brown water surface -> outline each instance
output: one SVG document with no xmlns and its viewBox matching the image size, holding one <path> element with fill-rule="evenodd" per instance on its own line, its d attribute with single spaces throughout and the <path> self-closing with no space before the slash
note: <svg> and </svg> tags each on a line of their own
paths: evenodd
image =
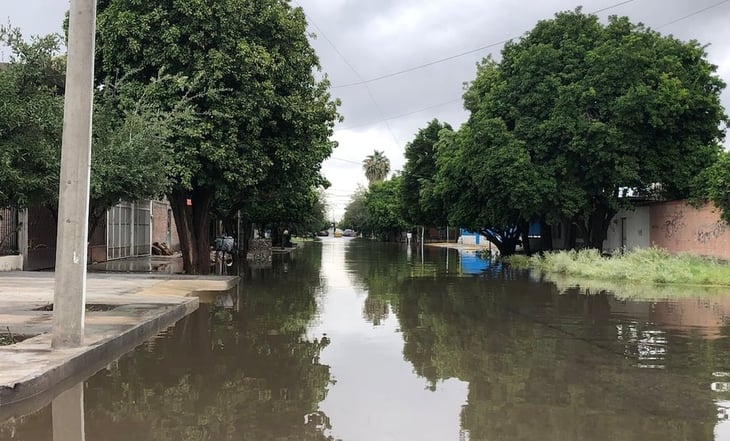
<svg viewBox="0 0 730 441">
<path fill-rule="evenodd" d="M 561 293 L 554 284 L 480 260 L 473 255 L 443 249 L 409 250 L 403 246 L 346 238 L 329 238 L 303 246 L 289 256 L 277 256 L 270 268 L 247 269 L 238 291 L 225 293 L 167 331 L 109 366 L 47 408 L 0 424 L 0 440 L 78 440 L 84 431 L 88 440 L 292 440 L 439 440 L 730 440 L 730 338 L 730 296 L 707 296 L 692 292 L 667 299 L 632 300 L 606 292 L 588 295 L 575 288 Z"/>
</svg>

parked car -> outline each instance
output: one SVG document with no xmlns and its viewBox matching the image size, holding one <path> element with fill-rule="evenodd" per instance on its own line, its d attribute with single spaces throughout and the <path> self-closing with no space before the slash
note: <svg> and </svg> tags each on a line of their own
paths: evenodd
<svg viewBox="0 0 730 441">
<path fill-rule="evenodd" d="M 317 233 L 317 236 L 321 237 L 325 237 L 329 236 L 329 232 L 326 230 L 322 230 Z"/>
<path fill-rule="evenodd" d="M 357 234 L 351 229 L 345 229 L 342 234 L 345 237 L 353 237 Z"/>
</svg>

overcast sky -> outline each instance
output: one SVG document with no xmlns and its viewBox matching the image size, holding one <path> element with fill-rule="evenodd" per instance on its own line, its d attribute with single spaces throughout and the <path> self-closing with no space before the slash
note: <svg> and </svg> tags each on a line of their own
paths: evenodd
<svg viewBox="0 0 730 441">
<path fill-rule="evenodd" d="M 311 32 L 318 34 L 313 43 L 320 57 L 323 70 L 331 79 L 333 96 L 342 99 L 340 111 L 345 120 L 336 127 L 335 138 L 340 144 L 322 169 L 333 185 L 327 192 L 332 214 L 339 219 L 352 192 L 365 182 L 361 161 L 375 149 L 382 150 L 391 161 L 392 170 L 402 170 L 404 146 L 434 117 L 457 128 L 467 117 L 462 106 L 463 83 L 474 79 L 476 63 L 488 54 L 498 55 L 503 40 L 518 37 L 533 27 L 538 20 L 549 18 L 559 11 L 572 10 L 581 5 L 586 12 L 600 11 L 598 16 L 621 15 L 684 40 L 695 39 L 708 46 L 709 60 L 719 67 L 718 74 L 730 84 L 730 0 L 586 0 L 579 2 L 563 0 L 292 0 L 293 5 L 302 7 L 307 15 Z M 26 35 L 59 31 L 68 2 L 64 0 L 0 0 L 5 21 L 21 28 Z M 722 98 L 725 109 L 730 108 L 730 93 L 725 91 Z"/>
</svg>

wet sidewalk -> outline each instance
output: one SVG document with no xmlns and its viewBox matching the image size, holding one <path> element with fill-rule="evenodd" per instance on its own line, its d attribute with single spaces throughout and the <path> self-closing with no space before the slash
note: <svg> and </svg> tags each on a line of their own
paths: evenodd
<svg viewBox="0 0 730 441">
<path fill-rule="evenodd" d="M 25 400 L 31 401 L 70 380 L 91 375 L 124 354 L 197 309 L 199 302 L 195 292 L 226 291 L 237 284 L 237 277 L 221 276 L 202 277 L 164 274 L 146 274 L 88 273 L 85 326 L 85 346 L 73 349 L 51 350 L 52 308 L 54 285 L 54 273 L 10 272 L 0 274 L 0 416 L 15 404 Z"/>
</svg>

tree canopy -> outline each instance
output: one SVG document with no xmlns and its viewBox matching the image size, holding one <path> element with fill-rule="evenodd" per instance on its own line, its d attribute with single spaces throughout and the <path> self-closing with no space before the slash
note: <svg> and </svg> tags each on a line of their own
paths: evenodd
<svg viewBox="0 0 730 441">
<path fill-rule="evenodd" d="M 261 185 L 284 181 L 299 183 L 298 188 L 310 188 L 323 182 L 320 173 L 321 164 L 336 145 L 329 139 L 337 114 L 337 102 L 329 98 L 327 78 L 319 80 L 312 71 L 319 68 L 319 61 L 307 38 L 306 23 L 303 11 L 282 0 L 205 2 L 193 1 L 140 2 L 131 0 L 100 0 L 98 4 L 97 77 L 101 84 L 119 76 L 130 77 L 141 84 L 160 72 L 187 78 L 196 117 L 175 136 L 172 148 L 174 165 L 168 171 L 173 182 L 169 195 L 180 236 L 185 268 L 188 272 L 208 273 L 209 211 L 217 195 L 226 191 L 225 199 L 242 205 L 254 198 L 249 197 Z M 161 103 L 176 102 L 180 97 L 180 90 L 171 89 L 158 94 Z"/>
<path fill-rule="evenodd" d="M 365 204 L 368 214 L 368 228 L 375 234 L 386 240 L 394 240 L 398 238 L 400 233 L 408 227 L 402 216 L 402 210 L 400 202 L 402 180 L 402 176 L 396 176 L 389 180 L 371 186 L 366 197 Z"/>
<path fill-rule="evenodd" d="M 370 186 L 376 183 L 383 182 L 387 177 L 390 171 L 390 160 L 385 155 L 383 151 L 374 150 L 373 154 L 367 156 L 363 161 L 363 170 Z"/>
<path fill-rule="evenodd" d="M 659 187 L 664 197 L 688 197 L 694 176 L 714 161 L 724 134 L 721 124 L 726 118 L 718 96 L 725 85 L 716 74 L 716 67 L 707 61 L 705 49 L 698 41 L 685 42 L 630 22 L 627 18 L 611 17 L 605 26 L 594 16 L 577 11 L 558 13 L 553 19 L 541 21 L 521 39 L 506 43 L 499 63 L 488 58 L 478 66 L 476 79 L 469 84 L 464 96 L 465 107 L 471 114 L 468 121 L 439 154 L 442 163 L 439 169 L 441 194 L 452 218 L 473 223 L 517 223 L 541 219 L 551 221 L 566 220 L 575 225 L 588 245 L 600 249 L 611 217 L 626 203 L 619 190 L 630 187 L 640 192 Z"/>
<path fill-rule="evenodd" d="M 1 40 L 8 45 L 12 54 L 10 62 L 0 73 L 0 99 L 4 104 L 0 110 L 0 205 L 18 207 L 45 206 L 55 213 L 57 209 L 65 83 L 65 57 L 60 52 L 60 35 L 51 35 L 25 40 L 17 29 L 2 27 L 0 31 Z M 94 120 L 90 188 L 90 229 L 94 228 L 107 210 L 122 200 L 129 201 L 159 197 L 170 188 L 166 170 L 169 159 L 168 142 L 177 124 L 189 117 L 185 102 L 178 101 L 171 111 L 161 111 L 151 97 L 161 88 L 168 88 L 175 80 L 165 76 L 141 86 L 142 94 L 130 98 L 130 89 L 123 79 L 96 91 L 94 98 Z"/>
<path fill-rule="evenodd" d="M 700 173 L 695 181 L 693 197 L 693 201 L 704 203 L 710 201 L 719 208 L 721 217 L 726 223 L 730 223 L 730 152 L 719 152 L 717 161 Z"/>
<path fill-rule="evenodd" d="M 406 145 L 405 152 L 406 163 L 402 175 L 402 201 L 404 217 L 409 223 L 423 225 L 443 225 L 447 224 L 443 203 L 431 197 L 437 169 L 436 164 L 436 145 L 439 140 L 439 134 L 442 130 L 453 131 L 450 125 L 434 119 L 424 128 L 420 129 L 413 140 Z"/>
<path fill-rule="evenodd" d="M 368 221 L 368 213 L 366 205 L 367 189 L 361 186 L 360 186 L 351 197 L 349 202 L 345 209 L 343 217 L 339 224 L 339 227 L 344 229 L 349 228 L 359 232 L 369 232 Z"/>
</svg>

